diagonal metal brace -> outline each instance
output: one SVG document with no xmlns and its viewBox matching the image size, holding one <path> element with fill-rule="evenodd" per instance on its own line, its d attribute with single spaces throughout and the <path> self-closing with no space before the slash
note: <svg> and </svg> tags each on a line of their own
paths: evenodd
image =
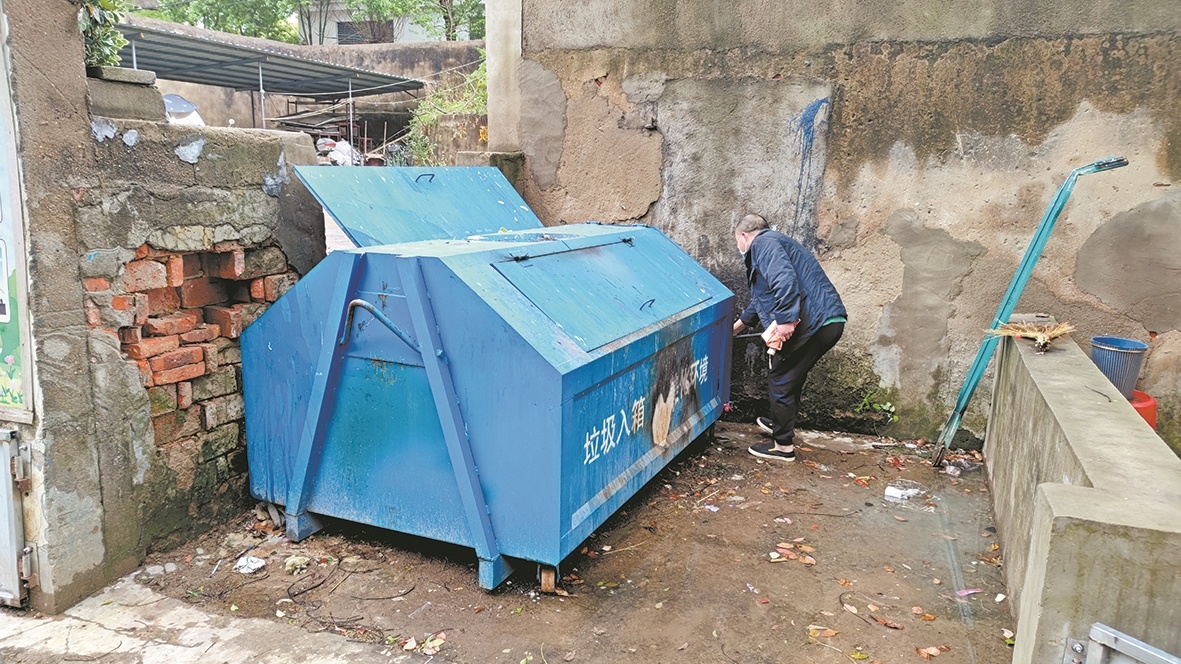
<svg viewBox="0 0 1181 664">
<path fill-rule="evenodd" d="M 439 417 L 453 470 L 477 555 L 480 560 L 479 578 L 480 586 L 491 589 L 507 578 L 512 569 L 500 552 L 493 530 L 487 506 L 448 363 L 442 347 L 438 326 L 425 284 L 419 259 L 408 257 L 398 262 L 398 269 L 403 288 L 407 294 L 412 324 L 421 345 L 421 352 L 436 409 Z"/>
</svg>

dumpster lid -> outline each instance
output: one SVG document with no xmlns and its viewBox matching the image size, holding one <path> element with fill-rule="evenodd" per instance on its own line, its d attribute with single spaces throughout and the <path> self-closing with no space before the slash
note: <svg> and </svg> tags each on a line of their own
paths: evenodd
<svg viewBox="0 0 1181 664">
<path fill-rule="evenodd" d="M 357 247 L 365 247 L 437 239 L 461 239 L 472 235 L 541 228 L 542 224 L 499 170 L 492 167 L 420 167 L 296 166 L 294 171 Z"/>
<path fill-rule="evenodd" d="M 689 256 L 667 244 L 657 242 L 645 232 L 621 240 L 498 263 L 495 267 L 501 275 L 559 327 L 566 331 L 580 348 L 588 352 L 713 299 L 713 293 L 699 273 L 704 272 Z"/>
</svg>

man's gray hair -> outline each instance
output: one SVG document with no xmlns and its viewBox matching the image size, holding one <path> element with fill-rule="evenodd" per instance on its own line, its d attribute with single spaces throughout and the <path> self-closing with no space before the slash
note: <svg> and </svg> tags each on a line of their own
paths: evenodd
<svg viewBox="0 0 1181 664">
<path fill-rule="evenodd" d="M 735 229 L 735 234 L 756 232 L 768 228 L 768 223 L 763 217 L 755 214 L 747 214 L 738 223 Z"/>
</svg>

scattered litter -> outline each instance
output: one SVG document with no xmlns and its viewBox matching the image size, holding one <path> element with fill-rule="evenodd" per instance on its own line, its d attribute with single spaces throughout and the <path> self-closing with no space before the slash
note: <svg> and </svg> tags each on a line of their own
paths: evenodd
<svg viewBox="0 0 1181 664">
<path fill-rule="evenodd" d="M 997 594 L 995 598 L 995 603 L 999 603 L 1003 602 L 1006 598 L 1007 596 L 1004 594 Z"/>
<path fill-rule="evenodd" d="M 906 518 L 898 515 L 894 515 L 894 519 L 897 521 L 902 522 L 906 522 L 909 520 Z"/>
<path fill-rule="evenodd" d="M 749 592 L 756 594 L 759 594 L 760 591 L 752 584 L 748 583 L 746 585 Z"/>
<path fill-rule="evenodd" d="M 746 501 L 746 497 L 735 495 L 727 498 L 728 502 L 733 503 L 741 503 Z"/>
<path fill-rule="evenodd" d="M 741 481 L 745 479 L 743 475 L 739 474 L 735 474 L 730 477 L 731 480 L 736 481 Z"/>
<path fill-rule="evenodd" d="M 808 636 L 812 638 L 830 638 L 836 636 L 840 632 L 827 627 L 819 625 L 808 625 L 807 630 Z"/>
<path fill-rule="evenodd" d="M 884 498 L 889 501 L 894 502 L 899 502 L 916 499 L 921 497 L 927 493 L 926 488 L 919 483 L 911 480 L 903 479 L 897 479 L 888 483 L 884 491 Z"/>
<path fill-rule="evenodd" d="M 306 556 L 292 556 L 286 559 L 284 567 L 285 572 L 290 575 L 296 575 L 307 571 L 311 559 Z"/>
<path fill-rule="evenodd" d="M 709 511 L 714 512 L 718 512 L 720 508 L 718 506 L 714 505 L 710 504 L 712 505 L 704 505 L 703 508 Z"/>
<path fill-rule="evenodd" d="M 962 470 L 958 467 L 950 464 L 944 467 L 945 474 L 951 477 L 960 477 Z"/>
<path fill-rule="evenodd" d="M 164 574 L 165 570 L 164 566 L 158 565 L 154 565 L 146 568 L 145 573 L 152 576 L 158 576 Z"/>
<path fill-rule="evenodd" d="M 778 523 L 782 523 L 790 525 L 793 523 L 791 519 L 787 517 L 777 517 L 773 520 Z"/>
<path fill-rule="evenodd" d="M 970 588 L 968 589 L 963 589 L 956 592 L 957 596 L 961 597 L 965 597 L 970 595 L 980 593 L 984 591 L 979 588 Z"/>
<path fill-rule="evenodd" d="M 950 648 L 946 646 L 933 646 L 925 648 L 920 648 L 916 646 L 916 651 L 924 660 L 928 660 L 939 655 L 943 652 L 950 650 Z"/>
<path fill-rule="evenodd" d="M 899 630 L 903 630 L 904 626 L 888 619 L 871 613 L 870 617 L 879 624 L 891 629 Z"/>
<path fill-rule="evenodd" d="M 251 574 L 259 570 L 265 566 L 265 561 L 261 558 L 253 556 L 242 556 L 234 566 L 234 571 L 244 574 Z"/>
</svg>

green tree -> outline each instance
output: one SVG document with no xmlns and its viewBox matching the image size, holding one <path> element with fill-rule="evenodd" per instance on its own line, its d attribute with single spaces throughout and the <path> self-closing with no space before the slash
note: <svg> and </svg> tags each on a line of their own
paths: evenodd
<svg viewBox="0 0 1181 664">
<path fill-rule="evenodd" d="M 331 15 L 330 11 L 333 0 L 295 0 L 295 6 L 299 30 L 305 43 L 311 45 L 323 45 Z"/>
<path fill-rule="evenodd" d="M 214 30 L 246 36 L 257 37 L 298 44 L 299 36 L 296 27 L 289 18 L 296 13 L 298 0 L 166 0 L 160 4 L 159 10 L 163 16 L 169 20 Z"/>
<path fill-rule="evenodd" d="M 78 27 L 85 37 L 85 65 L 90 66 L 117 66 L 121 63 L 118 52 L 128 42 L 114 26 L 123 20 L 130 6 L 127 0 L 88 0 L 83 2 L 78 14 Z"/>
<path fill-rule="evenodd" d="M 346 0 L 345 4 L 351 15 L 358 30 L 366 43 L 385 43 L 397 41 L 401 36 L 408 20 L 415 16 L 419 5 L 418 0 Z"/>
<path fill-rule="evenodd" d="M 484 0 L 345 0 L 355 22 L 362 24 L 362 29 L 378 29 L 381 24 L 397 26 L 408 19 L 434 36 L 439 36 L 449 41 L 456 41 L 462 33 L 469 39 L 484 39 L 485 33 Z M 393 41 L 394 39 L 378 40 L 372 41 Z"/>
</svg>

